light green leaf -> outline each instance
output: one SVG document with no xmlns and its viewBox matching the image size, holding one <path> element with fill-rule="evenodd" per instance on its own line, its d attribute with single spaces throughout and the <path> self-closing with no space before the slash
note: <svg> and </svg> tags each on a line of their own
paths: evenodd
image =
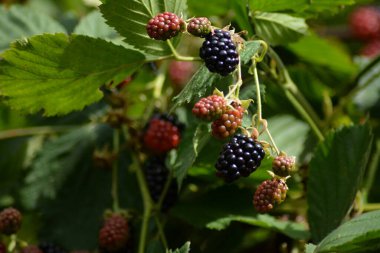
<svg viewBox="0 0 380 253">
<path fill-rule="evenodd" d="M 316 245 L 310 243 L 306 245 L 306 249 L 305 253 L 314 253 L 315 249 L 316 249 Z"/>
<path fill-rule="evenodd" d="M 370 151 L 373 136 L 369 127 L 365 126 L 358 126 L 346 127 L 331 133 L 327 136 L 324 142 L 320 143 L 316 150 L 313 158 L 310 163 L 309 178 L 307 186 L 308 215 L 313 241 L 318 242 L 334 229 L 339 226 L 346 215 L 356 195 L 357 191 L 361 185 L 362 179 Z"/>
<path fill-rule="evenodd" d="M 332 232 L 325 238 L 320 242 L 315 251 L 315 253 L 333 252 L 346 253 L 355 253 L 378 252 L 380 248 L 380 210 L 366 213 L 347 222 L 340 226 Z"/>
<path fill-rule="evenodd" d="M 257 215 L 256 217 L 244 216 L 231 216 L 219 219 L 214 221 L 207 224 L 207 228 L 211 229 L 222 230 L 227 228 L 230 224 L 230 223 L 234 221 L 243 223 L 264 228 L 272 229 L 273 230 L 284 234 L 288 236 L 293 239 L 300 240 L 304 240 L 308 239 L 310 235 L 305 225 L 289 221 L 283 221 L 277 220 L 273 217 L 268 215 Z"/>
<path fill-rule="evenodd" d="M 160 41 L 152 39 L 148 35 L 146 29 L 146 25 L 151 18 L 160 12 L 164 12 L 164 0 L 157 1 L 149 0 L 132 0 L 128 1 L 112 0 L 108 0 L 106 3 L 101 5 L 100 9 L 108 24 L 116 29 L 119 33 L 121 35 L 127 39 L 123 40 L 128 44 L 143 51 L 151 61 L 159 57 L 171 55 L 171 51 L 166 41 Z M 181 1 L 179 6 L 175 5 L 175 2 L 170 2 L 170 8 L 176 8 L 180 11 L 186 1 Z"/>
<path fill-rule="evenodd" d="M 165 9 L 166 11 L 174 13 L 181 17 L 182 14 L 182 18 L 186 19 L 187 9 L 187 0 L 165 0 Z"/>
<path fill-rule="evenodd" d="M 178 151 L 177 157 L 173 167 L 177 181 L 180 188 L 183 181 L 187 174 L 188 169 L 192 166 L 196 159 L 199 153 L 203 148 L 210 138 L 210 133 L 208 124 L 200 124 L 196 122 L 188 129 L 187 129 L 181 141 Z"/>
<path fill-rule="evenodd" d="M 188 4 L 190 13 L 193 16 L 200 16 L 209 17 L 214 16 L 225 15 L 231 8 L 231 2 L 233 1 L 225 0 L 210 0 L 206 1 L 192 0 L 187 0 Z"/>
<path fill-rule="evenodd" d="M 247 41 L 244 45 L 244 50 L 240 53 L 240 57 L 242 64 L 247 64 L 255 54 L 256 54 L 260 47 L 260 42 L 258 41 Z"/>
<path fill-rule="evenodd" d="M 297 42 L 292 44 L 288 45 L 289 49 L 293 51 L 297 56 L 306 61 L 310 63 L 327 67 L 334 71 L 338 71 L 352 75 L 356 73 L 356 67 L 353 63 L 349 54 L 338 43 L 330 40 L 318 37 L 315 34 L 310 36 L 306 36 Z M 311 47 L 314 50 L 310 50 Z"/>
<path fill-rule="evenodd" d="M 310 2 L 310 6 L 307 10 L 307 12 L 312 13 L 328 12 L 333 13 L 337 12 L 342 9 L 345 5 L 351 5 L 355 3 L 355 0 L 314 0 L 312 1 L 308 1 Z"/>
<path fill-rule="evenodd" d="M 8 9 L 0 5 L 0 51 L 1 51 L 9 47 L 10 43 L 15 40 L 34 35 L 44 33 L 66 32 L 65 28 L 56 21 L 48 16 L 41 13 L 35 11 L 29 8 L 17 5 L 13 5 Z"/>
<path fill-rule="evenodd" d="M 278 11 L 290 10 L 294 11 L 299 12 L 308 7 L 310 1 L 308 0 L 294 0 L 290 1 L 286 0 L 249 0 L 249 4 L 251 9 L 255 11 L 271 12 Z"/>
<path fill-rule="evenodd" d="M 278 13 L 270 13 L 262 12 L 255 15 L 253 20 L 255 27 L 256 33 L 265 40 L 269 43 L 273 45 L 281 44 L 285 44 L 296 41 L 303 36 L 307 34 L 308 26 L 303 18 L 294 17 L 286 14 Z"/>
<path fill-rule="evenodd" d="M 93 11 L 81 19 L 79 23 L 75 28 L 73 33 L 77 34 L 86 35 L 91 37 L 107 39 L 113 39 L 118 36 L 117 32 L 114 29 L 107 25 L 105 19 L 104 19 L 99 11 Z"/>
<path fill-rule="evenodd" d="M 189 253 L 190 251 L 190 242 L 186 242 L 180 249 L 177 249 L 173 251 L 174 250 L 168 250 L 165 252 L 170 253 Z"/>
<path fill-rule="evenodd" d="M 85 106 L 97 101 L 103 96 L 98 87 L 108 82 L 121 73 L 126 76 L 137 69 L 144 61 L 144 56 L 136 51 L 126 49 L 103 40 L 82 36 L 75 36 L 69 37 L 63 34 L 44 34 L 14 43 L 11 48 L 2 54 L 4 60 L 0 62 L 0 94 L 6 98 L 6 103 L 16 110 L 29 113 L 33 113 L 43 110 L 46 116 L 66 114 L 74 110 L 80 110 Z"/>
</svg>

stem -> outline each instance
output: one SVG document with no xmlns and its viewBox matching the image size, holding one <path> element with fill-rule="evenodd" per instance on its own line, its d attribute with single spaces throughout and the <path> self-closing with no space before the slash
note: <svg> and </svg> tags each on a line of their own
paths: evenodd
<svg viewBox="0 0 380 253">
<path fill-rule="evenodd" d="M 172 177 L 172 171 L 169 172 L 166 182 L 165 181 L 165 185 L 163 191 L 162 191 L 158 202 L 156 208 L 157 206 L 157 210 L 160 211 L 164 200 L 165 198 L 171 183 Z"/>
<path fill-rule="evenodd" d="M 376 149 L 373 155 L 372 156 L 371 162 L 369 165 L 368 172 L 366 176 L 366 180 L 364 183 L 363 189 L 362 192 L 364 201 L 367 202 L 370 189 L 372 188 L 376 173 L 378 169 L 378 165 L 380 160 L 380 141 L 379 139 L 376 143 Z"/>
<path fill-rule="evenodd" d="M 0 132 L 0 140 L 8 139 L 10 138 L 23 137 L 33 135 L 40 135 L 53 134 L 59 132 L 64 132 L 72 130 L 76 128 L 76 126 L 44 126 L 40 127 L 36 127 L 24 128 L 17 129 L 7 130 Z"/>
<path fill-rule="evenodd" d="M 237 81 L 230 91 L 229 92 L 225 97 L 227 99 L 235 93 L 235 96 L 238 97 L 239 97 L 239 95 L 240 87 L 241 87 L 243 83 L 241 69 L 241 64 L 240 55 L 239 58 L 239 62 L 237 66 Z"/>
<path fill-rule="evenodd" d="M 257 108 L 257 120 L 256 127 L 258 130 L 262 120 L 262 114 L 261 95 L 260 86 L 259 82 L 257 68 L 256 64 L 257 64 L 255 59 L 253 59 L 253 64 L 252 62 L 253 68 L 254 80 L 256 88 L 256 96 L 257 102 L 256 100 Z"/>
<path fill-rule="evenodd" d="M 369 212 L 367 211 L 371 211 L 380 210 L 380 203 L 368 203 L 363 206 L 363 210 Z"/>
<path fill-rule="evenodd" d="M 176 50 L 170 40 L 167 40 L 167 44 L 168 44 L 172 52 L 175 59 L 179 61 L 201 61 L 201 58 L 199 57 L 189 57 L 180 55 Z"/>
<path fill-rule="evenodd" d="M 120 208 L 119 206 L 118 187 L 118 158 L 117 158 L 113 161 L 112 170 L 112 186 L 111 193 L 113 201 L 113 210 L 117 212 Z M 119 153 L 120 145 L 119 141 L 120 135 L 120 131 L 116 128 L 113 133 L 113 152 L 118 155 Z"/>
<path fill-rule="evenodd" d="M 265 130 L 271 142 L 273 147 L 275 150 L 278 156 L 279 154 L 280 156 L 280 151 L 276 145 L 274 140 L 268 128 L 265 129 Z"/>
<path fill-rule="evenodd" d="M 158 216 L 158 215 L 153 216 L 155 217 L 155 221 L 158 229 L 159 235 L 163 244 L 163 246 L 167 249 L 169 248 L 168 245 L 164 231 L 163 226 Z"/>
<path fill-rule="evenodd" d="M 148 225 L 151 214 L 152 209 L 151 206 L 147 208 L 145 208 L 143 218 L 142 225 L 140 233 L 140 237 L 139 244 L 138 253 L 144 253 L 145 251 L 145 247 L 147 235 L 148 229 Z"/>
</svg>

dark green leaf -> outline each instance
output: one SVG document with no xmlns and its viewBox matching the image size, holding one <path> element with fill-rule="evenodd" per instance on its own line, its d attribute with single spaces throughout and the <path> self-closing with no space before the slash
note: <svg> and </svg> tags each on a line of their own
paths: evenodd
<svg viewBox="0 0 380 253">
<path fill-rule="evenodd" d="M 126 76 L 136 70 L 144 61 L 144 56 L 136 51 L 130 50 L 99 39 L 95 39 L 81 35 L 69 37 L 63 34 L 44 34 L 14 43 L 11 48 L 3 53 L 4 60 L 0 62 L 0 94 L 6 97 L 6 102 L 14 109 L 29 113 L 34 113 L 43 109 L 46 116 L 69 113 L 74 110 L 79 110 L 86 106 L 99 100 L 102 96 L 99 87 L 122 73 Z M 112 60 L 109 59 L 112 54 Z"/>
<path fill-rule="evenodd" d="M 249 0 L 249 3 L 252 10 L 257 11 L 271 12 L 278 11 L 290 10 L 294 11 L 299 12 L 308 7 L 310 1 L 306 0 L 294 0 L 290 1 L 286 0 Z"/>
<path fill-rule="evenodd" d="M 343 219 L 346 215 L 353 201 L 360 186 L 369 154 L 372 141 L 372 134 L 368 126 L 354 126 L 341 129 L 335 132 L 331 132 L 326 138 L 324 142 L 320 143 L 310 164 L 307 198 L 309 207 L 308 212 L 309 222 L 312 234 L 313 242 L 319 242 L 334 229 L 339 226 Z"/>
<path fill-rule="evenodd" d="M 306 35 L 308 27 L 304 19 L 280 13 L 269 13 L 263 12 L 255 15 L 253 21 L 255 25 L 256 33 L 265 40 L 269 43 L 273 45 L 281 44 L 285 44 L 296 41 L 303 36 Z"/>
<path fill-rule="evenodd" d="M 378 252 L 380 248 L 380 211 L 374 211 L 372 212 L 366 213 L 347 222 L 340 226 L 332 232 L 325 238 L 320 242 L 316 249 L 315 253 L 331 252 L 348 253 L 355 253 Z"/>
<path fill-rule="evenodd" d="M 180 249 L 177 249 L 173 251 L 174 250 L 167 250 L 167 253 L 189 253 L 190 251 L 190 242 L 186 242 Z"/>
<path fill-rule="evenodd" d="M 260 47 L 260 42 L 256 41 L 249 41 L 244 44 L 244 50 L 241 52 L 240 57 L 241 61 L 243 64 L 247 64 L 251 59 L 258 51 Z"/>
<path fill-rule="evenodd" d="M 210 229 L 222 230 L 227 228 L 230 224 L 230 223 L 234 221 L 243 223 L 264 228 L 272 229 L 273 230 L 284 234 L 294 239 L 299 240 L 305 240 L 309 238 L 309 233 L 307 229 L 304 225 L 297 223 L 289 221 L 283 221 L 277 220 L 273 217 L 268 215 L 258 215 L 254 217 L 248 216 L 230 216 L 216 220 L 207 224 L 207 227 Z"/>
</svg>

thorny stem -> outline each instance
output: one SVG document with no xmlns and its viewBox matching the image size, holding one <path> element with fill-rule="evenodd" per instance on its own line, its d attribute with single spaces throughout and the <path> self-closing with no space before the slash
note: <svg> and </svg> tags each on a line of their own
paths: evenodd
<svg viewBox="0 0 380 253">
<path fill-rule="evenodd" d="M 179 61 L 200 61 L 201 59 L 202 58 L 196 57 L 189 57 L 180 55 L 176 50 L 170 40 L 167 40 L 167 44 L 168 44 L 172 52 L 175 59 Z"/>
<path fill-rule="evenodd" d="M 168 246 L 168 245 L 164 231 L 163 226 L 158 216 L 159 215 L 156 215 L 154 216 L 155 220 L 158 230 L 159 235 L 163 245 L 167 250 Z"/>
<path fill-rule="evenodd" d="M 117 158 L 113 161 L 112 168 L 112 188 L 111 192 L 113 203 L 113 210 L 115 211 L 119 211 L 120 207 L 119 206 L 118 187 L 118 160 Z M 119 153 L 120 145 L 119 141 L 120 135 L 120 130 L 116 129 L 115 129 L 113 133 L 113 151 L 117 156 Z"/>
</svg>

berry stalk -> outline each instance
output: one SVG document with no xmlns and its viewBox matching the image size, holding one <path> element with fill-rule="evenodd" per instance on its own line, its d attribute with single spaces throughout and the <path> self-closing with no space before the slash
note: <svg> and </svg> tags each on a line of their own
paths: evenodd
<svg viewBox="0 0 380 253">
<path fill-rule="evenodd" d="M 201 61 L 201 58 L 199 57 L 192 57 L 184 56 L 180 55 L 174 47 L 170 40 L 167 40 L 167 44 L 168 44 L 172 52 L 175 59 L 179 61 Z"/>
<path fill-rule="evenodd" d="M 112 186 L 111 192 L 113 203 L 113 209 L 114 211 L 118 211 L 120 207 L 119 206 L 118 186 L 118 159 L 113 160 L 112 169 Z M 113 151 L 115 154 L 119 154 L 120 145 L 119 140 L 120 136 L 120 132 L 119 129 L 114 129 L 113 136 Z"/>
</svg>

